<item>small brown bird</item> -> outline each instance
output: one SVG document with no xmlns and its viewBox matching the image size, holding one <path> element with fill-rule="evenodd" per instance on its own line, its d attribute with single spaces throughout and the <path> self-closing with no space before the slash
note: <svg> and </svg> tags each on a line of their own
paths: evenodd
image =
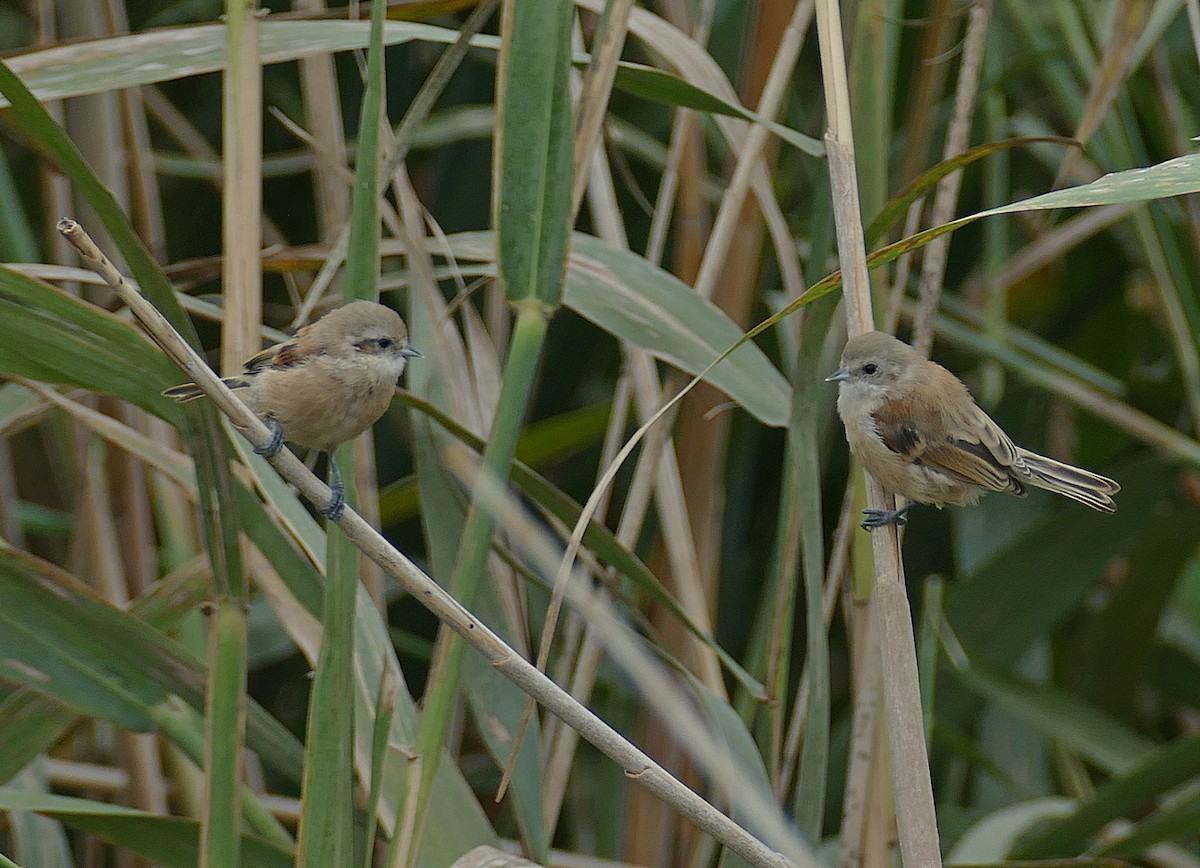
<svg viewBox="0 0 1200 868">
<path fill-rule="evenodd" d="M 269 457 L 277 453 L 285 441 L 329 453 L 334 500 L 324 511 L 326 517 L 336 520 L 344 510 L 344 489 L 332 450 L 366 430 L 386 412 L 407 360 L 422 355 L 409 345 L 406 326 L 396 311 L 375 302 L 355 301 L 336 309 L 298 331 L 292 339 L 261 351 L 245 363 L 243 374 L 223 380 L 273 431 L 273 441 L 255 452 Z M 201 389 L 190 383 L 166 390 L 163 394 L 183 403 L 203 396 Z"/>
<path fill-rule="evenodd" d="M 1037 454 L 1015 445 L 993 420 L 977 406 L 964 384 L 946 369 L 922 357 L 908 345 L 890 335 L 875 331 L 850 338 L 843 351 L 840 369 L 826 379 L 839 384 L 838 408 L 851 450 L 883 488 L 911 502 L 898 510 L 867 510 L 863 526 L 869 530 L 891 523 L 903 524 L 911 503 L 974 505 L 985 491 L 1000 491 L 1023 497 L 1029 484 L 1078 501 L 1096 510 L 1112 513 L 1116 508 L 1112 495 L 1121 489 L 1113 480 Z"/>
</svg>

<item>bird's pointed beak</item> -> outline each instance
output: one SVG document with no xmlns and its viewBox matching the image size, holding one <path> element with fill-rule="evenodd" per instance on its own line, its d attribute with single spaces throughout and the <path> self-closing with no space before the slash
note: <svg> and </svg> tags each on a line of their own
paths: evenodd
<svg viewBox="0 0 1200 868">
<path fill-rule="evenodd" d="M 848 368 L 841 368 L 826 378 L 825 379 L 826 382 L 838 382 L 846 380 L 850 378 L 850 372 Z"/>
<path fill-rule="evenodd" d="M 406 358 L 423 358 L 423 354 L 414 348 L 407 345 L 399 351 L 401 355 Z"/>
</svg>

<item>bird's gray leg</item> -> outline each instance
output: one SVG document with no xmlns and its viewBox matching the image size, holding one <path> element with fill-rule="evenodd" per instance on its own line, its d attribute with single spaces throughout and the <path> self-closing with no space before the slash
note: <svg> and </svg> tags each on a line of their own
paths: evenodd
<svg viewBox="0 0 1200 868">
<path fill-rule="evenodd" d="M 860 524 L 863 528 L 869 531 L 891 524 L 902 526 L 907 523 L 906 514 L 914 504 L 910 503 L 902 508 L 890 510 L 867 509 L 862 512 L 867 518 Z"/>
<path fill-rule="evenodd" d="M 328 505 L 320 511 L 324 517 L 332 521 L 339 520 L 345 508 L 345 497 L 343 481 L 333 452 L 329 452 L 329 486 L 332 493 L 332 497 Z"/>
<path fill-rule="evenodd" d="M 254 453 L 267 458 L 272 457 L 278 453 L 284 444 L 284 433 L 281 424 L 273 416 L 267 416 L 263 420 L 266 425 L 271 432 L 272 436 L 270 441 L 264 446 L 254 448 Z"/>
</svg>

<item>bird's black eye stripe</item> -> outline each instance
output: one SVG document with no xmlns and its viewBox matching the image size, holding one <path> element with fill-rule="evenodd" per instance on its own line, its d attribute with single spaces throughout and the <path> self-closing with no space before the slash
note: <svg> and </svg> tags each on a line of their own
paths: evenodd
<svg viewBox="0 0 1200 868">
<path fill-rule="evenodd" d="M 375 348 L 386 349 L 394 345 L 396 341 L 391 338 L 386 337 L 375 339 L 366 339 L 361 341 L 355 342 L 353 346 L 360 351 L 364 351 Z"/>
<path fill-rule="evenodd" d="M 868 363 L 862 367 L 862 371 L 868 375 L 872 375 L 876 373 L 878 369 L 874 363 Z"/>
</svg>

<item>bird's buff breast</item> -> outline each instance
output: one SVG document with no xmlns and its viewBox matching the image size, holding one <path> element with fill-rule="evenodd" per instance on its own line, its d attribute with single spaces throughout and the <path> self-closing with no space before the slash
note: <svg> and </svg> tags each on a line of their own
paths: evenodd
<svg viewBox="0 0 1200 868">
<path fill-rule="evenodd" d="M 388 408 L 395 389 L 395 380 L 376 376 L 367 376 L 362 371 L 310 370 L 300 377 L 300 368 L 266 372 L 272 381 L 263 385 L 270 388 L 254 390 L 261 399 L 254 408 L 259 414 L 273 416 L 281 426 L 287 441 L 298 445 L 327 451 L 355 437 L 375 423 Z M 315 374 L 319 374 L 324 388 L 312 388 Z"/>
<path fill-rule="evenodd" d="M 947 505 L 972 505 L 978 500 L 982 490 L 922 464 L 919 459 L 912 460 L 889 449 L 878 432 L 869 410 L 848 418 L 843 402 L 839 398 L 838 407 L 845 424 L 846 435 L 851 451 L 886 492 L 901 495 L 910 501 L 940 506 Z"/>
</svg>

